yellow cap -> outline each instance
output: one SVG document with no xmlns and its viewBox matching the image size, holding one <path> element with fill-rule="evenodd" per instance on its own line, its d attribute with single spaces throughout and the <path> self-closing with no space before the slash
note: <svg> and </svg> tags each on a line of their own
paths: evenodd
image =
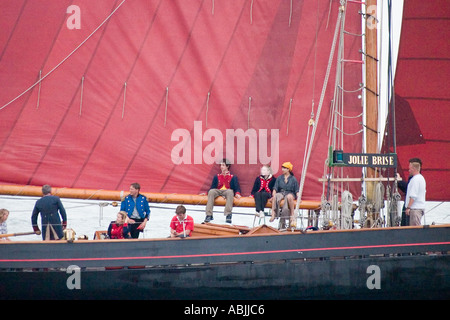
<svg viewBox="0 0 450 320">
<path fill-rule="evenodd" d="M 282 165 L 282 167 L 288 168 L 291 172 L 293 168 L 293 167 L 292 163 L 288 162 L 284 162 Z"/>
</svg>

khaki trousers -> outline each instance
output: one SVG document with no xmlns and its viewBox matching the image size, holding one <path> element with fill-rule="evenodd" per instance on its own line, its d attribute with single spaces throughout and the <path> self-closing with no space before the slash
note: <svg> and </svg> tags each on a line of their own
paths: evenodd
<svg viewBox="0 0 450 320">
<path fill-rule="evenodd" d="M 410 215 L 409 213 L 410 222 L 410 226 L 416 226 L 421 225 L 421 219 L 424 214 L 424 210 L 420 209 L 410 209 Z"/>
<path fill-rule="evenodd" d="M 232 213 L 233 204 L 234 198 L 234 193 L 232 189 L 211 189 L 208 193 L 208 199 L 206 207 L 206 215 L 212 216 L 213 214 L 213 210 L 214 202 L 217 197 L 221 196 L 225 197 L 226 201 L 226 203 L 224 211 L 224 215 L 228 215 Z"/>
<path fill-rule="evenodd" d="M 288 218 L 290 215 L 289 200 L 288 202 L 287 195 L 289 194 L 285 195 L 284 193 L 279 192 L 277 193 L 276 193 L 274 198 L 272 201 L 272 208 L 275 212 L 275 217 L 285 217 L 286 213 Z M 285 199 L 282 209 L 280 213 L 280 201 L 284 199 Z"/>
</svg>

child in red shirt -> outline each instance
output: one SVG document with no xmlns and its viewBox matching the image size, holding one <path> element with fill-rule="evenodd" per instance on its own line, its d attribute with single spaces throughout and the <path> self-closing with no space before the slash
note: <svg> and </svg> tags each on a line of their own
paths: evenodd
<svg viewBox="0 0 450 320">
<path fill-rule="evenodd" d="M 185 237 L 189 237 L 194 229 L 194 222 L 191 216 L 186 215 L 186 208 L 181 205 L 176 208 L 176 215 L 172 219 L 170 225 L 170 237 L 179 237 L 183 238 Z"/>
</svg>

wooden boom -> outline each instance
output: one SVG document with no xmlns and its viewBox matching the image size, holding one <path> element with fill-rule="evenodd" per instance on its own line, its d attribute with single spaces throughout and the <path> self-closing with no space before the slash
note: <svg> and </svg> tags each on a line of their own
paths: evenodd
<svg viewBox="0 0 450 320">
<path fill-rule="evenodd" d="M 115 201 L 121 201 L 128 193 L 128 191 L 101 190 L 69 188 L 60 188 L 52 187 L 52 194 L 64 198 Z M 193 205 L 206 205 L 207 201 L 207 195 L 180 194 L 174 193 L 152 193 L 142 192 L 147 198 L 149 202 L 154 203 L 188 204 Z M 4 195 L 21 196 L 42 196 L 42 187 L 25 185 L 0 185 L 0 194 Z M 242 197 L 239 199 L 234 199 L 234 206 L 241 207 L 254 207 L 255 203 L 253 197 Z M 315 201 L 301 200 L 300 209 L 309 209 L 314 210 L 320 208 L 320 201 Z M 215 201 L 215 205 L 225 205 L 225 199 L 218 197 Z M 269 202 L 266 207 L 272 207 Z"/>
</svg>

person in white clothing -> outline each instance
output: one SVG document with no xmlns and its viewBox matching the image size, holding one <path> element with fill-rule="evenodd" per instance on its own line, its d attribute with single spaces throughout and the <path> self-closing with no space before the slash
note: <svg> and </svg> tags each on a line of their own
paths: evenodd
<svg viewBox="0 0 450 320">
<path fill-rule="evenodd" d="M 412 161 L 411 162 L 412 158 L 409 163 L 409 173 L 412 177 L 408 184 L 406 197 L 405 199 L 406 209 L 406 213 L 410 218 L 410 226 L 421 225 L 421 219 L 424 214 L 425 207 L 426 183 L 424 178 L 420 172 L 421 166 L 419 162 Z"/>
</svg>

